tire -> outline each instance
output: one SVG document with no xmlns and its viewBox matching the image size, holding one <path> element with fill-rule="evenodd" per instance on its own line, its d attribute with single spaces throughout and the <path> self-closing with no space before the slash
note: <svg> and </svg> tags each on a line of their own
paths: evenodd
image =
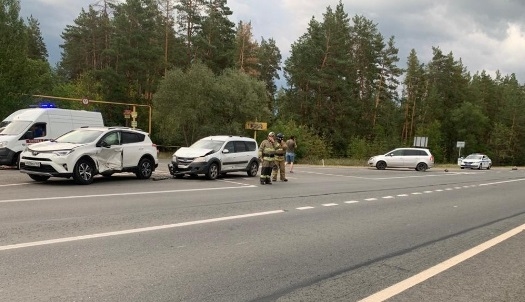
<svg viewBox="0 0 525 302">
<path fill-rule="evenodd" d="M 491 169 L 491 165 L 490 164 L 487 168 L 487 170 L 490 170 Z"/>
<path fill-rule="evenodd" d="M 247 175 L 251 177 L 253 177 L 257 176 L 259 168 L 259 164 L 258 161 L 253 160 L 249 165 L 249 168 L 247 172 Z"/>
<path fill-rule="evenodd" d="M 483 168 L 483 166 L 481 162 L 478 167 L 478 170 L 482 170 Z"/>
<path fill-rule="evenodd" d="M 418 163 L 415 169 L 416 169 L 416 171 L 424 172 L 425 171 L 429 168 L 428 167 L 425 163 L 421 162 L 419 163 Z"/>
<path fill-rule="evenodd" d="M 217 178 L 220 173 L 219 165 L 215 162 L 210 165 L 208 170 L 206 174 L 206 177 L 211 180 L 213 180 Z"/>
<path fill-rule="evenodd" d="M 21 152 L 17 152 L 13 158 L 12 167 L 13 165 L 16 169 L 20 169 L 20 162 Z"/>
<path fill-rule="evenodd" d="M 376 163 L 376 168 L 379 170 L 385 170 L 387 166 L 387 165 L 385 161 L 380 161 Z"/>
<path fill-rule="evenodd" d="M 47 176 L 31 174 L 28 174 L 30 178 L 34 180 L 35 181 L 42 182 L 46 181 L 51 177 Z"/>
<path fill-rule="evenodd" d="M 152 161 L 148 158 L 142 158 L 139 162 L 139 164 L 137 168 L 137 172 L 135 173 L 138 179 L 147 179 L 151 177 L 153 170 L 153 165 Z"/>
<path fill-rule="evenodd" d="M 82 185 L 87 185 L 92 183 L 93 181 L 94 176 L 95 172 L 94 166 L 91 161 L 90 161 L 86 159 L 80 159 L 75 165 L 73 173 L 73 178 L 76 183 Z"/>
<path fill-rule="evenodd" d="M 178 179 L 182 179 L 184 176 L 184 174 L 175 174 L 173 177 Z"/>
</svg>

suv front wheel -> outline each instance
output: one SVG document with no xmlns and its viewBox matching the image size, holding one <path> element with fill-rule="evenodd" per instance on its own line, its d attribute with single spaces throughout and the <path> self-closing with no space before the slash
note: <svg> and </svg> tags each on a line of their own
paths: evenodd
<svg viewBox="0 0 525 302">
<path fill-rule="evenodd" d="M 211 180 L 213 180 L 217 178 L 220 172 L 219 165 L 215 162 L 209 165 L 208 172 L 206 173 L 206 177 Z"/>
<path fill-rule="evenodd" d="M 94 168 L 92 164 L 89 160 L 84 159 L 80 159 L 76 164 L 74 168 L 73 177 L 74 181 L 78 184 L 85 185 L 91 184 L 93 182 L 94 172 Z"/>
</svg>

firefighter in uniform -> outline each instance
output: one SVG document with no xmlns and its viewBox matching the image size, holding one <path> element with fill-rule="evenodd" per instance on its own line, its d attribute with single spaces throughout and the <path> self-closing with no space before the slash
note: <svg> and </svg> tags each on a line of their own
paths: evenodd
<svg viewBox="0 0 525 302">
<path fill-rule="evenodd" d="M 285 156 L 287 148 L 287 144 L 284 140 L 284 136 L 282 133 L 278 133 L 276 137 L 276 146 L 274 160 L 274 164 L 272 172 L 272 181 L 277 181 L 277 177 L 278 171 L 280 174 L 280 180 L 286 182 L 288 181 L 285 175 Z"/>
<path fill-rule="evenodd" d="M 259 159 L 262 163 L 261 164 L 261 172 L 260 181 L 261 185 L 271 184 L 271 176 L 272 170 L 274 163 L 275 149 L 276 145 L 275 138 L 275 133 L 271 131 L 268 135 L 267 139 L 263 140 L 260 145 L 259 150 Z"/>
</svg>

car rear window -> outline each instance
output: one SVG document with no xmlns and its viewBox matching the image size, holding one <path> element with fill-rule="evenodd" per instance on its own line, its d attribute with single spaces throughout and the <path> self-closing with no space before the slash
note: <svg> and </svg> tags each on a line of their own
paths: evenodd
<svg viewBox="0 0 525 302">
<path fill-rule="evenodd" d="M 122 140 L 122 144 L 127 144 L 140 142 L 144 141 L 145 135 L 146 134 L 144 134 L 133 132 L 122 131 L 122 135 L 121 140 Z"/>
</svg>

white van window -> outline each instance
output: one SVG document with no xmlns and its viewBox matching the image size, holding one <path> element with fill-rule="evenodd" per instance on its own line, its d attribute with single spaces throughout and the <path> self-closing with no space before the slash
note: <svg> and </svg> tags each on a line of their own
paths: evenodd
<svg viewBox="0 0 525 302">
<path fill-rule="evenodd" d="M 10 123 L 9 123 L 5 128 L 0 134 L 1 135 L 18 135 L 24 132 L 28 127 L 31 123 L 30 121 L 14 121 Z"/>
</svg>

